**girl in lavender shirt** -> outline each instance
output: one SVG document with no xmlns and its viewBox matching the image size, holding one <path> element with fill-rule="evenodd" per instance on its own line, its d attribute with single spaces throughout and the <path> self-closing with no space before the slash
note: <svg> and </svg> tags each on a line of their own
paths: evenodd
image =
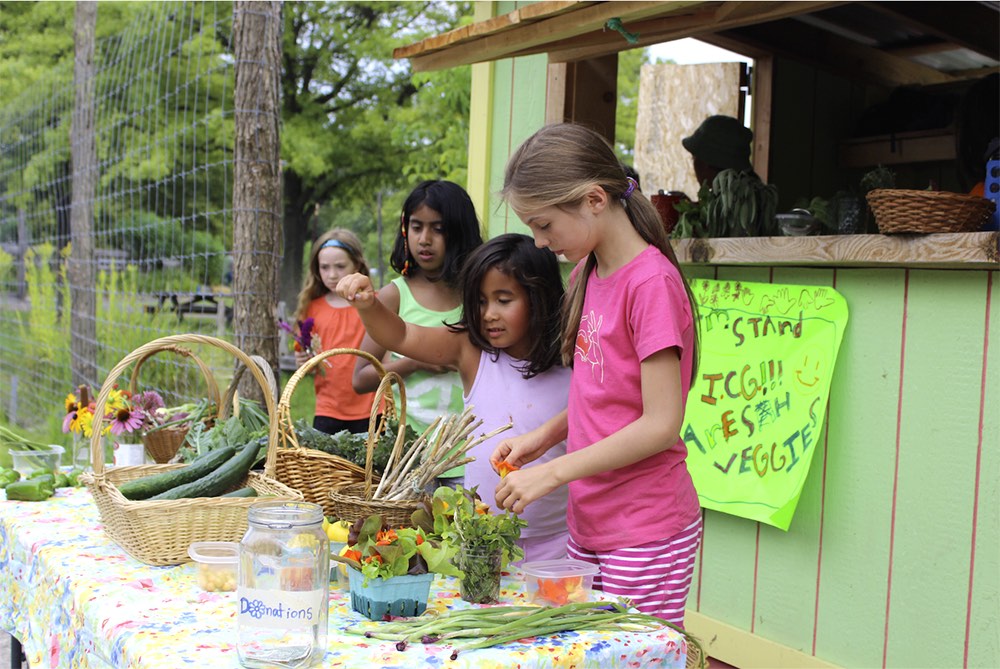
<svg viewBox="0 0 1000 669">
<path fill-rule="evenodd" d="M 681 625 L 702 529 L 699 501 L 685 463 L 686 449 L 680 435 L 689 385 L 695 368 L 696 333 L 690 294 L 657 211 L 625 173 L 609 144 L 598 134 L 574 123 L 545 126 L 523 143 L 508 162 L 502 196 L 532 232 L 537 244 L 578 263 L 570 279 L 562 331 L 563 364 L 573 364 L 568 409 L 533 432 L 501 440 L 491 459 L 519 465 L 540 461 L 551 445 L 566 439 L 566 455 L 506 475 L 495 491 L 497 505 L 519 513 L 568 483 L 568 556 L 600 565 L 600 574 L 593 584 L 608 593 L 630 598 L 638 609 Z"/>
<path fill-rule="evenodd" d="M 336 289 L 357 308 L 369 336 L 381 346 L 424 363 L 457 368 L 464 387 L 464 402 L 482 422 L 483 434 L 511 422 L 514 428 L 477 445 L 468 454 L 476 460 L 466 465 L 463 488 L 474 489 L 489 500 L 500 479 L 488 460 L 501 437 L 532 431 L 566 409 L 570 374 L 559 361 L 559 309 L 564 292 L 556 256 L 536 247 L 531 237 L 519 234 L 503 234 L 487 242 L 469 254 L 460 276 L 463 298 L 463 316 L 457 323 L 442 327 L 424 327 L 403 321 L 377 299 L 368 276 L 359 273 L 343 278 Z M 529 524 L 522 531 L 520 544 L 528 561 L 566 558 L 567 535 L 566 520 L 567 489 L 563 487 L 550 492 L 520 516 Z M 539 466 L 565 453 L 565 443 L 558 443 L 530 466 Z"/>
</svg>

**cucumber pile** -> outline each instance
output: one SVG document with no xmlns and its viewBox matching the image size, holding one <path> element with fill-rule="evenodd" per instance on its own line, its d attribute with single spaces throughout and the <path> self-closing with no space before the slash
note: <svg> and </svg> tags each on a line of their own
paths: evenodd
<svg viewBox="0 0 1000 669">
<path fill-rule="evenodd" d="M 262 443 L 258 438 L 237 449 L 229 445 L 209 451 L 183 467 L 167 472 L 126 481 L 118 485 L 118 490 L 129 500 L 171 500 L 200 497 L 237 496 L 255 496 L 244 489 L 234 490 L 246 477 L 258 457 L 262 445 L 266 447 L 266 437 Z"/>
</svg>

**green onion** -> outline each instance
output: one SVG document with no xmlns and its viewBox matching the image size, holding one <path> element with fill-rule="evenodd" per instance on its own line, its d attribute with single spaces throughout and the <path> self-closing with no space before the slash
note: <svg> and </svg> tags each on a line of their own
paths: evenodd
<svg viewBox="0 0 1000 669">
<path fill-rule="evenodd" d="M 572 630 L 579 631 L 594 630 L 631 632 L 635 633 L 652 632 L 668 627 L 680 633 L 689 645 L 696 648 L 704 666 L 704 654 L 698 641 L 677 625 L 653 616 L 633 611 L 628 600 L 619 599 L 615 602 L 587 602 L 573 603 L 558 607 L 508 606 L 465 609 L 378 624 L 374 628 L 370 626 L 351 626 L 345 632 L 388 641 L 394 641 L 398 650 L 403 651 L 408 643 L 438 643 L 465 639 L 462 643 L 453 644 L 452 660 L 457 659 L 459 652 L 490 647 L 531 637 L 544 636 Z"/>
<path fill-rule="evenodd" d="M 0 442 L 10 447 L 21 448 L 28 450 L 48 450 L 51 446 L 34 441 L 22 436 L 3 426 L 0 426 Z"/>
</svg>

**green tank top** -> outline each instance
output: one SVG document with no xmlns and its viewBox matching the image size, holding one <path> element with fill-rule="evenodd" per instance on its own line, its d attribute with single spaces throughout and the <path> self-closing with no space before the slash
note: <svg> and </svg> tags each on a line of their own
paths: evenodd
<svg viewBox="0 0 1000 669">
<path fill-rule="evenodd" d="M 439 417 L 448 414 L 459 414 L 464 410 L 463 387 L 459 374 L 455 371 L 437 375 L 424 371 L 416 371 L 404 380 L 407 396 L 407 422 L 418 434 L 422 434 L 429 424 Z M 391 281 L 398 289 L 400 300 L 398 314 L 402 320 L 418 325 L 438 328 L 446 323 L 456 323 L 462 316 L 463 311 L 461 305 L 451 310 L 442 312 L 429 310 L 417 302 L 402 276 Z M 441 478 L 453 478 L 464 476 L 464 466 L 454 468 L 442 474 Z"/>
</svg>

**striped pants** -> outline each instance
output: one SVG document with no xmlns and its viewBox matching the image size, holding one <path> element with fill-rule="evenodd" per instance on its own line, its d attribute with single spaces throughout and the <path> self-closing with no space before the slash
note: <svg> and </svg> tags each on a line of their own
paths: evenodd
<svg viewBox="0 0 1000 669">
<path fill-rule="evenodd" d="M 592 552 L 578 545 L 571 537 L 567 547 L 568 557 L 598 565 L 600 570 L 594 580 L 593 587 L 609 595 L 628 597 L 639 611 L 662 618 L 683 627 L 684 614 L 696 557 L 701 539 L 702 521 L 700 516 L 687 527 L 672 537 L 629 548 L 621 548 L 606 552 Z"/>
</svg>

